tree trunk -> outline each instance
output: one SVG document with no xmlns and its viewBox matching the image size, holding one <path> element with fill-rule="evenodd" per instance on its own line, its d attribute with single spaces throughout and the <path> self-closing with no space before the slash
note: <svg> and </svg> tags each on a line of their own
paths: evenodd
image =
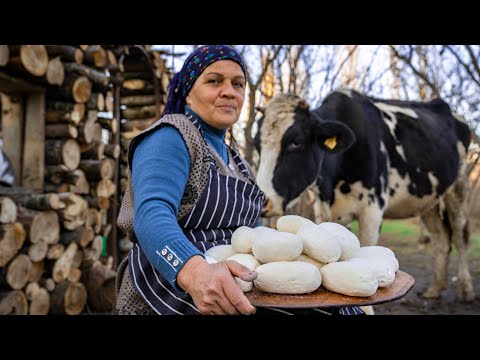
<svg viewBox="0 0 480 360">
<path fill-rule="evenodd" d="M 95 93 L 93 93 L 87 103 L 87 109 L 102 112 L 105 110 L 105 99 L 103 93 L 99 92 Z"/>
<path fill-rule="evenodd" d="M 83 280 L 89 293 L 88 301 L 97 311 L 104 312 L 112 311 L 114 307 L 116 298 L 115 291 L 115 284 L 116 272 L 104 265 L 100 261 L 96 261 L 89 269 L 84 270 L 85 276 Z"/>
<path fill-rule="evenodd" d="M 121 150 L 121 148 L 119 144 L 107 144 L 105 147 L 104 154 L 109 157 L 115 159 L 116 159 L 120 156 Z"/>
<path fill-rule="evenodd" d="M 45 279 L 41 279 L 40 282 L 50 293 L 54 291 L 56 287 L 56 285 L 55 281 L 51 278 L 47 278 Z"/>
<path fill-rule="evenodd" d="M 109 198 L 104 197 L 100 197 L 86 196 L 85 198 L 87 201 L 90 208 L 107 209 L 111 208 L 110 207 L 110 202 Z"/>
<path fill-rule="evenodd" d="M 25 113 L 23 145 L 22 175 L 21 186 L 42 191 L 44 186 L 45 166 L 45 120 L 44 116 L 45 110 L 45 92 L 35 92 L 27 94 L 25 104 Z"/>
<path fill-rule="evenodd" d="M 80 145 L 81 157 L 82 160 L 87 160 L 91 159 L 98 160 L 102 159 L 104 157 L 105 143 L 101 142 L 93 142 L 95 143 L 86 144 L 82 144 Z"/>
<path fill-rule="evenodd" d="M 103 241 L 102 236 L 98 235 L 96 236 L 95 236 L 90 247 L 84 249 L 83 254 L 84 252 L 84 261 L 95 261 L 100 259 L 102 253 L 103 247 Z"/>
<path fill-rule="evenodd" d="M 116 190 L 116 185 L 109 179 L 101 179 L 97 184 L 95 190 L 96 188 L 96 196 L 109 198 L 111 196 L 115 194 Z"/>
<path fill-rule="evenodd" d="M 77 243 L 80 247 L 85 248 L 94 238 L 95 234 L 92 228 L 82 227 L 72 231 L 66 231 L 62 232 L 61 236 L 61 240 L 62 244 L 67 245 L 71 244 L 73 242 Z"/>
<path fill-rule="evenodd" d="M 0 223 L 3 224 L 12 223 L 16 221 L 17 215 L 17 206 L 13 200 L 9 197 L 0 197 Z"/>
<path fill-rule="evenodd" d="M 101 136 L 102 138 L 101 132 L 102 132 L 100 124 L 96 123 L 97 117 L 97 111 L 88 110 L 87 120 L 79 126 L 79 140 L 81 144 L 86 144 L 95 143 L 101 142 Z"/>
<path fill-rule="evenodd" d="M 66 208 L 60 211 L 60 216 L 65 220 L 72 220 L 78 217 L 82 216 L 84 210 L 88 209 L 88 204 L 84 198 L 78 195 L 71 193 L 62 193 L 58 195 L 62 201 L 66 204 Z"/>
<path fill-rule="evenodd" d="M 10 61 L 8 65 L 18 70 L 22 68 L 32 75 L 38 77 L 45 75 L 47 71 L 49 58 L 47 51 L 44 45 L 21 45 L 19 49 L 19 54 L 17 53 L 15 48 L 13 47 L 10 48 Z M 18 66 L 21 65 L 21 68 Z"/>
<path fill-rule="evenodd" d="M 88 181 L 97 181 L 103 179 L 111 179 L 113 176 L 114 167 L 113 169 L 114 164 L 113 160 L 109 158 L 105 158 L 101 160 L 81 160 L 79 166 L 84 172 L 86 176 Z"/>
<path fill-rule="evenodd" d="M 156 103 L 155 99 L 156 100 L 154 95 L 136 95 L 138 96 L 132 95 L 134 96 L 130 96 L 122 97 L 120 101 L 121 105 L 130 106 L 154 105 Z"/>
<path fill-rule="evenodd" d="M 78 136 L 78 132 L 77 128 L 73 125 L 66 123 L 51 123 L 46 125 L 45 132 L 46 138 L 50 139 L 54 139 L 71 138 L 76 139 Z"/>
<path fill-rule="evenodd" d="M 91 96 L 92 88 L 92 84 L 88 78 L 84 76 L 77 76 L 73 74 L 69 73 L 65 78 L 64 83 L 60 88 L 56 89 L 55 93 L 51 93 L 52 97 L 60 96 L 68 100 L 72 100 L 76 103 L 80 103 L 85 104 Z"/>
<path fill-rule="evenodd" d="M 46 49 L 50 57 L 58 56 L 65 61 L 73 61 L 79 64 L 83 62 L 84 56 L 82 50 L 74 46 L 70 45 L 45 45 Z"/>
<path fill-rule="evenodd" d="M 74 283 L 78 282 L 81 280 L 82 272 L 80 269 L 76 268 L 71 268 L 68 276 L 67 279 L 69 282 Z"/>
<path fill-rule="evenodd" d="M 142 119 L 156 117 L 158 118 L 159 115 L 157 107 L 154 105 L 144 105 L 146 106 L 131 107 L 121 110 L 122 112 L 123 117 L 129 119 Z"/>
<path fill-rule="evenodd" d="M 73 72 L 77 73 L 86 77 L 94 83 L 100 88 L 102 89 L 108 86 L 109 80 L 105 73 L 94 69 L 82 64 L 72 63 L 65 63 L 64 65 L 66 70 L 69 72 Z"/>
<path fill-rule="evenodd" d="M 5 266 L 16 255 L 23 245 L 26 237 L 26 233 L 23 224 L 19 222 L 11 224 L 0 225 L 0 268 Z"/>
<path fill-rule="evenodd" d="M 77 169 L 79 164 L 81 155 L 79 146 L 77 142 L 73 139 L 69 139 L 65 141 L 61 140 L 46 140 L 46 152 L 48 155 L 46 158 L 46 163 L 49 165 L 58 165 L 62 164 L 66 165 L 68 169 L 73 170 Z"/>
<path fill-rule="evenodd" d="M 7 293 L 0 294 L 0 315 L 28 315 L 28 302 L 26 297 L 23 291 L 16 290 L 18 291 L 11 291 Z"/>
<path fill-rule="evenodd" d="M 19 254 L 21 255 L 16 256 L 8 266 L 6 276 L 6 282 L 11 288 L 15 290 L 19 290 L 23 288 L 27 283 L 30 276 L 31 269 L 32 267 L 32 263 L 28 256 L 24 254 Z"/>
<path fill-rule="evenodd" d="M 9 49 L 8 45 L 0 45 L 0 66 L 4 66 L 8 63 L 10 55 Z"/>
<path fill-rule="evenodd" d="M 87 292 L 85 286 L 81 282 L 71 283 L 65 280 L 64 282 L 57 284 L 51 295 L 51 314 L 58 314 L 79 315 L 83 310 L 87 301 Z"/>
<path fill-rule="evenodd" d="M 131 131 L 135 129 L 138 130 L 145 130 L 157 120 L 158 120 L 158 117 L 151 117 L 153 118 L 139 119 L 130 119 L 127 121 L 121 124 L 121 129 L 124 133 L 125 132 Z"/>
<path fill-rule="evenodd" d="M 99 203 L 97 207 L 101 209 L 102 210 L 98 210 L 94 208 L 89 208 L 88 210 L 88 214 L 87 219 L 85 223 L 85 226 L 90 227 L 93 229 L 96 234 L 100 233 L 102 225 L 104 215 L 105 211 L 100 207 Z M 110 200 L 107 198 L 95 198 L 98 199 L 105 199 Z"/>
<path fill-rule="evenodd" d="M 66 280 L 70 270 L 72 267 L 73 260 L 76 253 L 78 249 L 78 245 L 74 242 L 70 243 L 65 251 L 59 259 L 55 263 L 53 267 L 52 274 L 52 278 L 57 284 L 62 282 Z"/>
<path fill-rule="evenodd" d="M 82 103 L 76 103 L 56 101 L 47 103 L 46 120 L 47 123 L 53 123 L 67 121 L 72 123 L 76 126 L 82 120 L 85 115 L 86 106 Z"/>
<path fill-rule="evenodd" d="M 63 244 L 57 243 L 59 244 L 56 244 L 50 245 L 46 256 L 48 260 L 57 260 L 62 256 L 65 251 L 65 248 Z"/>
<path fill-rule="evenodd" d="M 28 283 L 38 282 L 40 281 L 43 275 L 44 269 L 44 261 L 42 260 L 37 262 L 32 262 L 32 265 L 30 275 L 28 279 Z"/>
<path fill-rule="evenodd" d="M 29 248 L 28 249 L 28 255 L 32 262 L 37 262 L 42 260 L 46 257 L 48 250 L 48 246 L 45 242 L 41 241 L 38 241 L 40 242 L 30 244 Z"/>
<path fill-rule="evenodd" d="M 84 51 L 84 62 L 86 63 L 95 65 L 97 67 L 102 68 L 106 66 L 107 64 L 107 55 L 105 49 L 99 45 L 89 45 L 87 49 L 85 50 Z"/>
<path fill-rule="evenodd" d="M 46 78 L 47 82 L 52 85 L 59 85 L 59 86 L 63 84 L 65 76 L 65 71 L 64 66 L 60 59 L 60 57 L 55 57 L 49 61 L 47 69 Z"/>
<path fill-rule="evenodd" d="M 62 205 L 57 194 L 56 193 L 52 193 L 26 194 L 18 193 L 11 196 L 15 202 L 19 205 L 30 209 L 39 210 L 54 210 L 62 208 Z"/>
<path fill-rule="evenodd" d="M 52 210 L 38 211 L 30 209 L 20 206 L 18 213 L 18 221 L 26 226 L 30 242 L 35 243 L 43 241 L 47 244 L 53 244 L 58 243 L 60 236 L 60 226 L 57 212 Z"/>
<path fill-rule="evenodd" d="M 80 169 L 78 169 L 73 172 L 67 175 L 64 179 L 66 182 L 70 184 L 70 192 L 77 194 L 88 194 L 90 190 L 90 186 L 83 171 Z"/>
<path fill-rule="evenodd" d="M 50 307 L 50 295 L 46 289 L 41 287 L 36 283 L 31 283 L 26 286 L 25 292 L 27 299 L 30 300 L 29 311 L 29 315 L 47 315 L 49 311 Z"/>
<path fill-rule="evenodd" d="M 109 112 L 113 113 L 114 107 L 113 93 L 112 91 L 108 91 L 106 92 L 105 101 L 105 108 L 107 112 Z"/>
</svg>

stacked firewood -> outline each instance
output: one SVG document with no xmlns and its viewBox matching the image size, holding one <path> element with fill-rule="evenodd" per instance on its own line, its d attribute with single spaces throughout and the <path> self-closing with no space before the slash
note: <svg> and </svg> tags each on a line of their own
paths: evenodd
<svg viewBox="0 0 480 360">
<path fill-rule="evenodd" d="M 56 45 L 1 45 L 0 50 L 0 70 L 14 77 L 46 88 L 45 136 L 45 174 L 43 192 L 17 187 L 10 189 L 0 186 L 0 314 L 80 314 L 88 309 L 99 312 L 111 312 L 115 299 L 114 286 L 115 280 L 114 259 L 106 254 L 106 242 L 113 227 L 112 203 L 120 203 L 119 182 L 123 194 L 126 154 L 125 141 L 131 139 L 132 132 L 143 129 L 141 122 L 153 122 L 160 113 L 165 91 L 161 84 L 167 80 L 164 62 L 159 55 L 142 46 Z M 121 86 L 120 103 L 126 107 L 116 116 L 114 98 L 114 85 Z M 9 96 L 2 93 L 2 110 L 8 110 Z M 121 130 L 118 115 L 133 122 L 131 126 L 122 124 Z M 119 130 L 128 134 L 120 143 Z M 143 53 L 149 60 L 139 57 L 137 53 Z"/>
<path fill-rule="evenodd" d="M 120 91 L 121 97 L 121 119 L 120 130 L 121 160 L 119 186 L 119 190 L 120 202 L 126 189 L 128 182 L 128 150 L 131 139 L 146 129 L 158 119 L 163 111 L 166 100 L 166 90 L 172 74 L 167 68 L 165 59 L 162 58 L 160 52 L 151 51 L 146 53 L 137 48 L 133 48 L 122 58 L 122 76 L 123 80 Z M 120 250 L 124 257 L 131 248 L 132 244 L 123 233 L 119 242 Z"/>
</svg>

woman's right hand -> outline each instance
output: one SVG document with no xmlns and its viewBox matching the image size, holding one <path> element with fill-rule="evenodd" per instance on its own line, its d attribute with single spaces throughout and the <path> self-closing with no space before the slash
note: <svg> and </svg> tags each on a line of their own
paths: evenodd
<svg viewBox="0 0 480 360">
<path fill-rule="evenodd" d="M 177 276 L 177 284 L 183 289 L 190 294 L 197 308 L 203 314 L 229 315 L 240 314 L 254 314 L 257 310 L 250 303 L 235 281 L 234 276 L 246 281 L 252 281 L 256 279 L 257 273 L 253 271 L 235 261 L 227 260 L 213 264 L 208 264 L 203 257 L 196 255 L 189 259 L 185 264 Z"/>
</svg>

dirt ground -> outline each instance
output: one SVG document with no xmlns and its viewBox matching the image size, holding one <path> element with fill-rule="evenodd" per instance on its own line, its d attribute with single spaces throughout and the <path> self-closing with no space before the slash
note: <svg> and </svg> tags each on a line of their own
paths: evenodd
<svg viewBox="0 0 480 360">
<path fill-rule="evenodd" d="M 422 298 L 421 293 L 427 288 L 431 281 L 433 274 L 433 267 L 432 244 L 422 245 L 414 243 L 407 243 L 403 239 L 392 236 L 383 236 L 380 240 L 379 244 L 391 248 L 395 253 L 400 265 L 400 269 L 413 276 L 415 280 L 415 285 L 405 297 L 389 303 L 374 305 L 375 313 L 379 315 L 480 315 L 480 259 L 471 259 L 469 263 L 472 277 L 477 298 L 472 302 L 468 303 L 463 303 L 456 300 L 456 288 L 458 256 L 451 253 L 449 267 L 449 287 L 442 294 L 441 298 L 436 300 Z"/>
</svg>

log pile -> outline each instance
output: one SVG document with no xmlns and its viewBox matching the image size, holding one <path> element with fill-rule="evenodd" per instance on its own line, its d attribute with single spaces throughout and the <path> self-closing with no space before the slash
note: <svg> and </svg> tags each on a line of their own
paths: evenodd
<svg viewBox="0 0 480 360">
<path fill-rule="evenodd" d="M 121 115 L 120 130 L 120 142 L 121 148 L 119 182 L 119 201 L 121 201 L 128 182 L 128 165 L 127 161 L 128 151 L 131 139 L 147 128 L 159 118 L 163 111 L 166 100 L 166 90 L 172 74 L 167 69 L 166 62 L 158 52 L 145 52 L 137 48 L 131 48 L 128 53 L 124 53 L 120 60 L 123 78 L 120 90 Z M 119 238 L 119 246 L 122 256 L 126 255 L 133 245 L 122 232 Z"/>
<path fill-rule="evenodd" d="M 165 87 L 171 77 L 161 56 L 142 45 L 0 45 L 0 75 L 45 89 L 45 151 L 43 189 L 30 189 L 18 186 L 12 188 L 0 187 L 0 314 L 80 314 L 88 311 L 111 312 L 115 301 L 114 288 L 117 264 L 122 258 L 105 250 L 119 248 L 124 256 L 126 248 L 123 234 L 116 234 L 116 219 L 126 180 L 126 155 L 131 137 L 159 118 L 165 99 Z M 0 105 L 16 101 L 9 93 L 2 93 Z M 21 150 L 18 144 L 15 153 Z"/>
</svg>

